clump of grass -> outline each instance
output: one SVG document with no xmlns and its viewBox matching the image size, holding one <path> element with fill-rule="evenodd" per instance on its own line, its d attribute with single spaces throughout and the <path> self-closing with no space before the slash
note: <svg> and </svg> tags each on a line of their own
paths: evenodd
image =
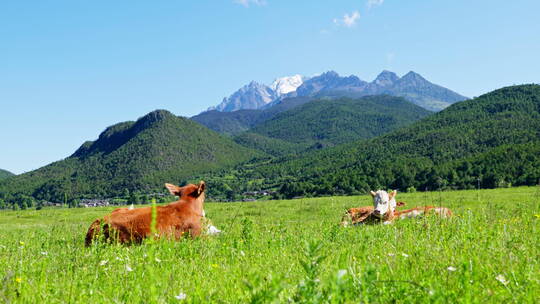
<svg viewBox="0 0 540 304">
<path fill-rule="evenodd" d="M 326 257 L 322 252 L 323 243 L 320 241 L 315 241 L 306 241 L 303 253 L 304 257 L 299 261 L 305 273 L 305 275 L 298 285 L 296 293 L 293 298 L 294 302 L 307 303 L 321 303 L 323 299 L 323 295 L 320 289 L 320 281 L 319 277 L 321 264 Z"/>
<path fill-rule="evenodd" d="M 152 236 L 156 236 L 158 232 L 157 229 L 157 209 L 156 200 L 153 198 L 151 202 L 151 232 Z"/>
<path fill-rule="evenodd" d="M 246 303 L 256 304 L 273 303 L 280 303 L 280 295 L 284 288 L 282 281 L 278 278 L 274 278 L 270 275 L 263 278 L 256 277 L 249 281 L 244 281 L 245 287 L 246 285 L 248 291 L 248 295 Z"/>
</svg>

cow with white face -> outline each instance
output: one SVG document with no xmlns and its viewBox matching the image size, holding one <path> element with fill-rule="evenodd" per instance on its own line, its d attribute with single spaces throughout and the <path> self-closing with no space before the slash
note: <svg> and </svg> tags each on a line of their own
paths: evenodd
<svg viewBox="0 0 540 304">
<path fill-rule="evenodd" d="M 397 204 L 395 198 L 398 192 L 395 190 L 389 193 L 383 190 L 378 190 L 377 192 L 371 191 L 370 193 L 373 198 L 373 216 L 384 221 L 385 225 L 389 223 L 393 220 L 396 209 Z"/>
<path fill-rule="evenodd" d="M 389 224 L 395 219 L 396 207 L 405 205 L 405 202 L 396 202 L 395 198 L 398 191 L 392 191 L 389 195 L 385 190 L 380 190 L 376 192 L 372 191 L 370 193 L 373 198 L 373 206 L 366 206 L 348 209 L 343 216 L 340 225 L 346 227 L 351 225 L 374 224 L 380 223 Z"/>
</svg>

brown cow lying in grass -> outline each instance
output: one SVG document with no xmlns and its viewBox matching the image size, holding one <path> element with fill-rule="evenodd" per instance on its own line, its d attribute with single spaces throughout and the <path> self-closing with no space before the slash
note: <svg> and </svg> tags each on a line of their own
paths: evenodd
<svg viewBox="0 0 540 304">
<path fill-rule="evenodd" d="M 370 224 L 379 223 L 390 224 L 396 219 L 412 218 L 424 215 L 434 214 L 444 218 L 452 216 L 451 210 L 445 207 L 436 207 L 432 206 L 418 207 L 397 212 L 396 207 L 406 205 L 402 202 L 396 202 L 395 199 L 397 191 L 392 191 L 389 195 L 385 190 L 380 190 L 376 192 L 372 191 L 370 193 L 373 198 L 373 206 L 368 206 L 348 209 L 342 219 L 341 224 L 343 226 L 363 224 Z"/>
<path fill-rule="evenodd" d="M 183 187 L 179 187 L 171 184 L 165 184 L 166 188 L 175 196 L 179 196 L 179 200 L 164 206 L 160 206 L 156 207 L 155 231 L 157 235 L 170 238 L 179 239 L 186 234 L 193 238 L 201 235 L 202 225 L 202 218 L 204 214 L 203 206 L 205 197 L 205 184 L 202 180 L 198 185 L 193 184 L 189 184 Z M 107 240 L 111 239 L 121 243 L 139 243 L 145 238 L 150 237 L 152 230 L 152 207 L 144 207 L 135 209 L 121 208 L 114 210 L 110 215 L 106 216 L 102 219 L 98 219 L 92 223 L 87 233 L 85 241 L 87 247 L 101 234 Z"/>
<path fill-rule="evenodd" d="M 394 220 L 397 205 L 398 206 L 404 206 L 405 202 L 396 202 L 395 197 L 397 193 L 396 189 L 389 194 L 385 190 L 380 190 L 376 192 L 372 191 L 370 193 L 373 198 L 373 206 L 367 206 L 348 209 L 342 218 L 341 225 L 345 226 L 363 224 L 373 224 L 382 222 L 387 224 Z"/>
</svg>

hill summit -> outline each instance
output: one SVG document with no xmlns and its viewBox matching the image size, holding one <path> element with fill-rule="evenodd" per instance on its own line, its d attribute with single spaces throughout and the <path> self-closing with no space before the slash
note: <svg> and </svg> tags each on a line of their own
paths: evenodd
<svg viewBox="0 0 540 304">
<path fill-rule="evenodd" d="M 235 143 L 231 140 L 184 117 L 178 117 L 165 110 L 156 110 L 136 120 L 119 123 L 105 129 L 95 141 L 87 141 L 77 151 L 67 158 L 31 172 L 17 176 L 0 184 L 0 190 L 31 195 L 39 199 L 57 201 L 63 201 L 64 194 L 71 198 L 89 194 L 105 197 L 119 194 L 123 191 L 143 191 L 162 190 L 162 184 L 166 181 L 177 183 L 195 173 L 206 172 L 216 169 L 229 167 L 252 158 L 258 154 Z"/>
</svg>

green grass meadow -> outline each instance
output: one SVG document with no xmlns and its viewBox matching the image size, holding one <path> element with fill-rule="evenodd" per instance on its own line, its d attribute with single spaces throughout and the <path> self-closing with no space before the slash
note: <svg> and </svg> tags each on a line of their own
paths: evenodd
<svg viewBox="0 0 540 304">
<path fill-rule="evenodd" d="M 84 236 L 91 222 L 115 208 L 54 209 L 0 212 L 0 303 L 335 303 L 540 303 L 540 195 L 538 186 L 507 189 L 414 193 L 399 193 L 397 199 L 407 203 L 406 208 L 425 205 L 441 205 L 451 208 L 456 216 L 450 219 L 431 217 L 398 221 L 391 225 L 376 225 L 345 228 L 338 226 L 345 208 L 372 204 L 370 196 L 310 198 L 294 200 L 239 203 L 206 203 L 206 214 L 223 233 L 218 236 L 178 241 L 157 240 L 131 246 L 100 244 L 84 248 Z"/>
</svg>

